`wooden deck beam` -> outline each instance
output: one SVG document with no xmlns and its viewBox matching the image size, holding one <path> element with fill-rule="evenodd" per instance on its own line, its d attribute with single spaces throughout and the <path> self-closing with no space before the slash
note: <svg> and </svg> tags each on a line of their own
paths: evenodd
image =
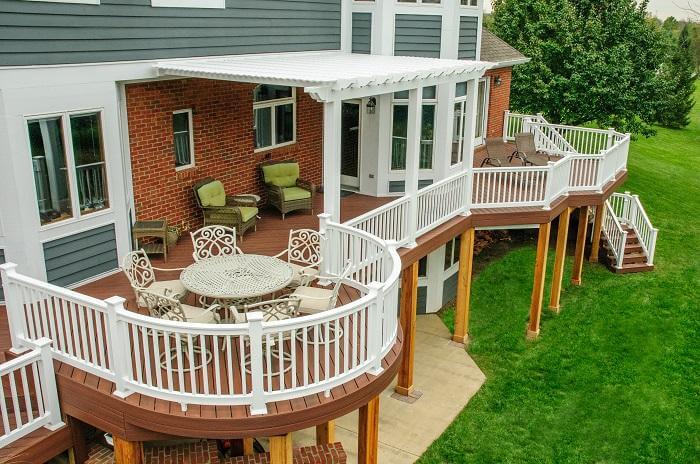
<svg viewBox="0 0 700 464">
<path fill-rule="evenodd" d="M 401 280 L 400 319 L 403 335 L 403 347 L 401 355 L 401 363 L 399 368 L 398 379 L 395 391 L 401 395 L 408 396 L 413 392 L 414 357 L 417 301 L 418 273 L 418 261 L 411 265 L 402 271 Z"/>
<path fill-rule="evenodd" d="M 358 438 L 358 464 L 377 464 L 378 460 L 378 444 L 379 422 L 379 396 L 377 396 L 359 409 Z"/>
<path fill-rule="evenodd" d="M 142 442 L 134 441 L 128 441 L 113 435 L 114 447 L 114 460 L 115 464 L 144 464 L 143 447 Z"/>
<path fill-rule="evenodd" d="M 474 229 L 471 228 L 461 234 L 460 240 L 459 261 L 459 267 L 457 285 L 457 292 L 455 308 L 455 326 L 453 340 L 459 343 L 467 343 L 469 335 L 470 298 L 473 261 L 473 253 L 475 233 Z"/>
<path fill-rule="evenodd" d="M 335 421 L 332 420 L 327 422 L 320 424 L 316 426 L 316 444 L 321 445 L 330 444 L 335 442 Z"/>
<path fill-rule="evenodd" d="M 598 262 L 601 237 L 602 223 L 603 216 L 604 212 L 604 204 L 602 203 L 597 205 L 595 211 L 595 217 L 593 229 L 592 234 L 592 242 L 590 254 L 589 258 L 589 262 L 594 263 Z"/>
<path fill-rule="evenodd" d="M 292 434 L 288 432 L 287 434 L 270 437 L 269 443 L 270 453 L 270 464 L 293 464 L 293 451 Z"/>
<path fill-rule="evenodd" d="M 566 256 L 566 252 L 571 211 L 571 208 L 566 208 L 559 216 L 554 267 L 550 297 L 549 309 L 559 313 L 560 307 L 560 300 L 564 271 Z"/>
<path fill-rule="evenodd" d="M 531 299 L 530 314 L 527 332 L 527 337 L 532 340 L 539 335 L 540 321 L 543 302 L 544 289 L 547 261 L 547 256 L 551 223 L 547 222 L 539 225 L 538 239 L 532 295 Z"/>
<path fill-rule="evenodd" d="M 572 278 L 572 283 L 577 286 L 580 286 L 582 282 L 582 276 L 586 238 L 587 234 L 588 216 L 589 206 L 583 206 L 579 209 L 578 222 L 578 227 L 576 245 L 574 257 L 574 264 Z"/>
</svg>

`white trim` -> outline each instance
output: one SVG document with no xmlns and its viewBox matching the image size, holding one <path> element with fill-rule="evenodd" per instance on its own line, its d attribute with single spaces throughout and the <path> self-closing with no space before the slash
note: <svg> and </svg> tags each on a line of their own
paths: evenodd
<svg viewBox="0 0 700 464">
<path fill-rule="evenodd" d="M 531 58 L 527 57 L 497 62 L 490 62 L 494 64 L 490 69 L 498 69 L 502 68 L 511 67 L 518 65 L 527 63 L 531 61 Z"/>
<path fill-rule="evenodd" d="M 191 108 L 186 109 L 178 110 L 172 112 L 173 117 L 178 114 L 188 114 L 188 131 L 189 139 L 190 163 L 182 166 L 177 166 L 177 160 L 175 157 L 175 170 L 180 171 L 192 168 L 195 166 L 194 130 L 193 129 L 193 112 Z M 173 137 L 173 155 L 175 155 L 175 132 L 174 125 L 172 125 Z M 174 118 L 172 122 L 174 123 Z"/>
<path fill-rule="evenodd" d="M 357 167 L 357 177 L 342 175 L 342 135 L 341 138 L 341 161 L 340 165 L 341 169 L 341 188 L 344 186 L 360 189 L 361 185 L 362 165 L 362 145 L 363 139 L 362 135 L 363 115 L 363 110 L 366 106 L 364 100 L 359 99 L 355 99 L 341 102 L 341 132 L 342 130 L 342 104 L 358 105 L 358 125 L 357 130 L 358 134 Z"/>
<path fill-rule="evenodd" d="M 68 231 L 61 234 L 55 235 L 45 238 L 40 238 L 38 243 L 43 244 L 69 237 L 82 233 L 86 232 L 110 225 L 114 225 L 116 230 L 117 223 L 115 219 L 111 219 L 104 222 L 98 222 L 97 224 L 81 229 L 77 231 Z"/>
<path fill-rule="evenodd" d="M 151 7 L 189 8 L 225 9 L 225 0 L 151 0 Z"/>
<path fill-rule="evenodd" d="M 271 122 L 270 127 L 272 144 L 271 145 L 258 148 L 254 148 L 254 153 L 259 153 L 278 148 L 294 144 L 297 142 L 297 95 L 295 87 L 289 86 L 292 91 L 291 97 L 288 97 L 258 102 L 253 101 L 253 120 L 255 135 L 257 139 L 257 129 L 255 126 L 255 110 L 267 108 L 271 108 Z M 293 129 L 292 140 L 277 144 L 275 108 L 288 105 L 292 103 L 293 123 Z M 254 140 L 254 146 L 258 141 Z M 253 90 L 254 93 L 258 86 Z M 268 85 L 266 84 L 258 84 L 261 85 Z"/>
<path fill-rule="evenodd" d="M 100 0 L 23 0 L 26 1 L 44 2 L 55 3 L 80 4 L 96 5 L 100 5 Z"/>
</svg>

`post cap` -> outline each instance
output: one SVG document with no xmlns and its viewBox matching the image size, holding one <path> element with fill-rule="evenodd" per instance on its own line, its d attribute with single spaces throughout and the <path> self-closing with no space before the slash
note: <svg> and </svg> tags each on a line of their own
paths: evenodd
<svg viewBox="0 0 700 464">
<path fill-rule="evenodd" d="M 15 269 L 19 266 L 15 263 L 11 262 L 6 262 L 8 263 L 0 264 L 0 270 L 6 271 L 17 270 Z"/>
<path fill-rule="evenodd" d="M 112 306 L 123 306 L 126 301 L 128 301 L 124 298 L 119 296 L 113 296 L 103 301 L 109 305 Z"/>
<path fill-rule="evenodd" d="M 264 316 L 262 312 L 258 311 L 254 311 L 254 312 L 247 313 L 246 317 L 248 322 L 262 322 L 264 318 Z"/>
</svg>

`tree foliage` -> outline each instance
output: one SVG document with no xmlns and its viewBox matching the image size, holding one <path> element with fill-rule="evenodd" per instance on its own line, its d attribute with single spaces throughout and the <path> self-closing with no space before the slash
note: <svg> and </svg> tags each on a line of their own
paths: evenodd
<svg viewBox="0 0 700 464">
<path fill-rule="evenodd" d="M 494 32 L 533 60 L 514 69 L 511 103 L 514 109 L 531 113 L 542 112 L 552 121 L 577 125 L 593 122 L 603 127 L 615 127 L 621 130 L 645 134 L 653 133 L 651 126 L 655 121 L 657 110 L 664 97 L 659 82 L 659 70 L 664 60 L 665 50 L 662 31 L 657 23 L 648 19 L 646 11 L 647 1 L 625 0 L 494 0 Z"/>
<path fill-rule="evenodd" d="M 671 37 L 672 44 L 668 58 L 661 71 L 660 76 L 666 97 L 663 104 L 659 109 L 657 120 L 661 125 L 672 128 L 681 128 L 687 126 L 690 122 L 689 115 L 694 105 L 693 95 L 695 86 L 695 66 L 690 34 L 690 25 L 685 25 L 677 38 Z"/>
</svg>

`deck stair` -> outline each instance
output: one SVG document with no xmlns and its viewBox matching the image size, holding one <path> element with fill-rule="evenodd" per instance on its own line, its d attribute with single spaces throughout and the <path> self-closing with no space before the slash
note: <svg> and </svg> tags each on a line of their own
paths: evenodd
<svg viewBox="0 0 700 464">
<path fill-rule="evenodd" d="M 624 194 L 614 193 L 604 205 L 604 214 L 601 238 L 606 260 L 610 269 L 617 273 L 625 273 L 648 272 L 654 269 L 654 255 L 658 230 L 653 227 L 640 201 L 638 196 L 625 192 Z"/>
</svg>

